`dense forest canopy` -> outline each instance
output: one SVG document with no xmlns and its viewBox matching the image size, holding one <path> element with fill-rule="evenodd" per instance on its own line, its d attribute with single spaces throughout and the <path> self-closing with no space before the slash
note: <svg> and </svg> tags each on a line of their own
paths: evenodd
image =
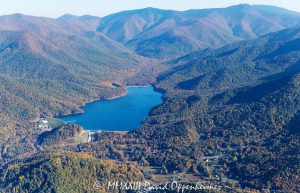
<svg viewBox="0 0 300 193">
<path fill-rule="evenodd" d="M 191 176 L 199 180 L 223 187 L 219 192 L 298 192 L 300 181 L 299 171 L 300 157 L 300 42 L 299 13 L 271 6 L 238 5 L 227 8 L 183 11 L 162 10 L 151 8 L 123 12 L 103 17 L 65 15 L 57 19 L 28 16 L 17 14 L 0 17 L 0 155 L 1 165 L 0 170 L 1 190 L 8 192 L 93 192 L 91 184 L 95 179 L 150 180 L 155 181 L 174 177 Z M 146 85 L 153 84 L 156 90 L 163 93 L 163 104 L 154 108 L 138 130 L 126 133 L 96 131 L 89 140 L 90 132 L 76 125 L 59 122 L 51 117 L 72 113 L 83 113 L 79 107 L 92 100 L 114 97 L 124 94 L 127 85 Z M 38 128 L 41 118 L 49 118 L 53 127 L 44 129 Z"/>
</svg>

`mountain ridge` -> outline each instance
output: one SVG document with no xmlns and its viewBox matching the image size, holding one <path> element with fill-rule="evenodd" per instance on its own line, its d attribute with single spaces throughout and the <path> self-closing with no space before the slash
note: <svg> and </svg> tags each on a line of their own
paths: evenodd
<svg viewBox="0 0 300 193">
<path fill-rule="evenodd" d="M 217 48 L 236 41 L 255 38 L 279 30 L 300 25 L 299 19 L 300 15 L 299 13 L 291 11 L 278 7 L 261 5 L 237 5 L 232 7 L 181 11 L 166 10 L 151 8 L 120 12 L 102 18 L 97 29 L 105 34 L 141 55 L 148 57 L 167 59 L 176 58 L 198 49 L 211 48 Z M 164 41 L 169 39 L 173 41 Z"/>
</svg>

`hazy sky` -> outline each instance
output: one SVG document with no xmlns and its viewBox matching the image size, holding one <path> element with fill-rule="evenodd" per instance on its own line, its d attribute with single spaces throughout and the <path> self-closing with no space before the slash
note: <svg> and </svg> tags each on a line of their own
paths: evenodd
<svg viewBox="0 0 300 193">
<path fill-rule="evenodd" d="M 300 0 L 0 0 L 0 15 L 16 13 L 21 13 L 31 15 L 53 17 L 57 17 L 67 13 L 78 15 L 88 14 L 98 16 L 104 16 L 113 13 L 125 10 L 129 10 L 148 7 L 152 7 L 166 9 L 182 10 L 195 9 L 219 7 L 226 7 L 232 5 L 245 3 L 252 4 L 259 4 L 274 5 L 300 12 Z"/>
</svg>

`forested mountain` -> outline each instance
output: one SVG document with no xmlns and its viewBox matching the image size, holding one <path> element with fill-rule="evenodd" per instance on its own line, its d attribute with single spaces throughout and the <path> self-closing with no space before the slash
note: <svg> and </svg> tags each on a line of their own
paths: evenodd
<svg viewBox="0 0 300 193">
<path fill-rule="evenodd" d="M 78 16 L 69 14 L 65 14 L 57 19 L 58 20 L 63 24 L 61 25 L 66 25 L 66 23 L 71 26 L 71 27 L 76 26 L 84 31 L 94 31 L 97 29 L 99 22 L 101 19 L 100 17 L 92 16 L 93 15 L 88 15 Z"/>
<path fill-rule="evenodd" d="M 97 159 L 87 154 L 61 152 L 59 153 L 43 153 L 34 155 L 32 158 L 19 161 L 16 163 L 12 163 L 10 167 L 0 170 L 1 190 L 8 192 L 28 192 L 68 192 L 72 193 L 79 192 L 112 192 L 107 189 L 108 186 L 102 187 L 98 189 L 94 189 L 94 185 L 97 180 L 103 180 L 100 182 L 107 184 L 108 181 L 115 181 L 119 180 L 130 181 L 140 181 L 144 178 L 142 174 L 133 164 L 129 164 L 120 166 L 111 161 Z"/>
<path fill-rule="evenodd" d="M 217 48 L 236 41 L 256 38 L 256 37 L 286 28 L 299 25 L 300 14 L 280 8 L 271 6 L 255 5 L 238 5 L 226 8 L 181 11 L 163 10 L 152 8 L 122 12 L 107 16 L 101 19 L 98 29 L 100 31 L 129 48 L 144 56 L 159 58 L 175 58 L 196 50 L 206 48 Z"/>
<path fill-rule="evenodd" d="M 8 15 L 0 16 L 0 31 L 27 31 L 39 33 L 55 32 L 68 33 L 80 33 L 86 31 L 95 31 L 98 25 L 100 18 L 92 16 L 80 16 L 64 15 L 57 19 L 42 17 L 38 17 L 20 14 L 14 14 Z"/>
<path fill-rule="evenodd" d="M 59 92 L 63 92 L 67 89 L 69 90 L 68 95 L 77 94 L 72 96 L 76 100 L 82 100 L 80 95 L 85 95 L 94 98 L 100 93 L 96 90 L 100 88 L 102 82 L 110 81 L 121 82 L 134 75 L 145 66 L 146 60 L 130 51 L 99 32 L 87 31 L 80 31 L 73 22 L 69 26 L 54 19 L 42 18 L 20 15 L 13 15 L 0 17 L 0 72 L 4 79 L 10 79 L 2 85 L 9 93 L 10 87 L 15 87 L 15 95 L 18 95 L 18 101 L 23 100 L 27 103 L 32 103 L 26 99 L 30 94 L 24 94 L 21 90 L 26 90 L 31 84 L 31 93 L 36 96 L 35 99 L 40 99 L 35 95 L 40 95 L 44 98 L 51 97 L 53 102 L 56 100 L 61 100 Z M 39 108 L 50 108 L 43 105 Z M 39 106 L 41 101 L 35 101 Z M 85 84 L 85 88 L 81 87 Z"/>
<path fill-rule="evenodd" d="M 232 88 L 234 86 L 244 86 L 249 84 L 253 84 L 260 80 L 261 81 L 265 79 L 272 79 L 299 71 L 298 66 L 298 59 L 300 31 L 298 27 L 289 29 L 263 36 L 254 40 L 235 43 L 216 50 L 201 50 L 190 54 L 175 60 L 169 61 L 167 64 L 174 67 L 172 71 L 160 77 L 160 79 L 164 79 L 167 77 L 174 79 L 181 79 L 181 81 L 169 81 L 173 86 L 185 90 L 189 90 L 189 86 L 199 87 L 195 90 L 200 90 L 205 91 L 210 89 L 216 91 L 216 89 Z M 268 78 L 263 76 L 279 73 L 278 74 Z M 201 78 L 208 84 L 201 85 Z"/>
<path fill-rule="evenodd" d="M 122 94 L 126 91 L 121 87 L 112 86 L 112 83 L 124 84 L 132 78 L 132 84 L 143 84 L 153 80 L 149 74 L 153 67 L 146 58 L 141 57 L 99 32 L 86 30 L 92 30 L 90 21 L 95 24 L 95 19 L 87 16 L 67 18 L 66 16 L 56 19 L 28 16 L 16 14 L 14 15 L 0 17 L 0 77 L 1 87 L 0 96 L 2 100 L 0 104 L 1 112 L 0 117 L 1 127 L 10 128 L 8 134 L 5 129 L 1 131 L 2 153 L 10 157 L 10 151 L 22 151 L 22 149 L 12 145 L 16 140 L 23 140 L 9 135 L 10 134 L 25 137 L 23 131 L 27 136 L 34 127 L 30 122 L 40 117 L 79 112 L 82 112 L 78 107 L 89 101 L 101 98 L 106 98 Z"/>
<path fill-rule="evenodd" d="M 0 190 L 10 192 L 93 192 L 91 183 L 98 178 L 106 180 L 143 180 L 145 176 L 151 180 L 152 174 L 142 169 L 149 166 L 160 169 L 155 170 L 161 179 L 168 175 L 192 175 L 201 181 L 224 186 L 220 192 L 251 192 L 296 192 L 300 189 L 299 185 L 300 141 L 299 131 L 300 111 L 300 33 L 299 22 L 300 14 L 272 6 L 248 5 L 239 5 L 226 8 L 182 11 L 162 10 L 151 8 L 123 12 L 100 18 L 87 15 L 81 16 L 65 15 L 57 19 L 28 16 L 17 14 L 0 17 L 0 164 Z M 155 89 L 163 93 L 164 103 L 154 108 L 138 130 L 126 133 L 97 132 L 88 140 L 84 137 L 91 134 L 79 126 L 65 123 L 50 130 L 40 130 L 35 122 L 39 118 L 65 114 L 83 112 L 79 107 L 92 100 L 124 94 L 126 85 L 144 85 L 152 83 Z"/>
<path fill-rule="evenodd" d="M 224 175 L 239 180 L 242 186 L 258 189 L 266 189 L 287 192 L 296 192 L 299 188 L 300 138 L 298 121 L 300 109 L 299 79 L 300 75 L 300 52 L 299 48 L 300 28 L 294 28 L 270 34 L 254 40 L 237 43 L 212 51 L 210 55 L 201 57 L 201 51 L 184 57 L 187 61 L 183 64 L 177 63 L 180 59 L 168 63 L 176 66 L 168 72 L 162 75 L 158 79 L 157 89 L 164 90 L 165 103 L 154 110 L 145 124 L 145 128 L 139 131 L 139 135 L 148 140 L 148 145 L 161 153 L 154 155 L 147 155 L 152 162 L 159 165 L 164 165 L 170 170 L 189 169 L 201 164 L 196 153 L 195 147 L 199 147 L 204 157 L 215 156 L 219 157 L 219 164 L 225 166 L 213 175 Z"/>
</svg>

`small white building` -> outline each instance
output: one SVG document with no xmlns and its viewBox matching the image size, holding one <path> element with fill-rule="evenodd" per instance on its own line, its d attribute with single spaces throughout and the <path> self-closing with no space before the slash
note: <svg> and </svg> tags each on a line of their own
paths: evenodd
<svg viewBox="0 0 300 193">
<path fill-rule="evenodd" d="M 40 121 L 44 124 L 48 124 L 48 122 L 49 121 L 45 120 Z"/>
</svg>

